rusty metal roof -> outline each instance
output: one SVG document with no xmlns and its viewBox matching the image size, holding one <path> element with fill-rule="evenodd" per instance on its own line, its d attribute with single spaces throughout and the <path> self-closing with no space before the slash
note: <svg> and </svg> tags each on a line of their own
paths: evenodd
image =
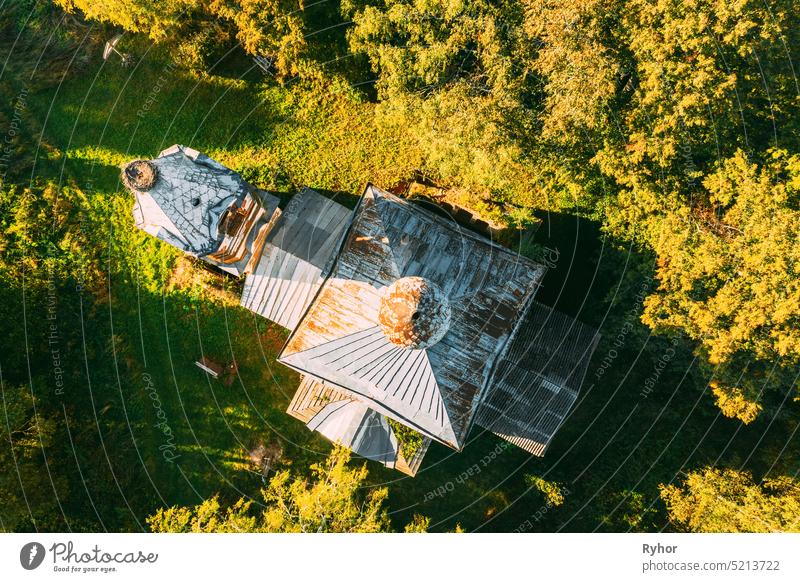
<svg viewBox="0 0 800 582">
<path fill-rule="evenodd" d="M 462 447 L 495 365 L 542 278 L 545 268 L 410 202 L 368 185 L 330 274 L 278 358 L 282 363 L 349 391 L 381 413 L 407 424 L 425 435 L 458 449 Z M 449 308 L 449 321 L 436 343 L 416 340 L 406 345 L 392 341 L 380 319 L 381 303 L 398 280 L 417 276 L 439 290 Z M 429 316 L 439 317 L 434 305 L 426 307 Z M 429 339 L 443 330 L 437 325 L 434 335 L 426 331 Z"/>
<path fill-rule="evenodd" d="M 513 339 L 497 367 L 492 383 L 476 417 L 476 424 L 535 455 L 542 456 L 577 399 L 590 360 L 600 337 L 595 329 L 537 302 L 533 302 L 517 335 Z"/>
<path fill-rule="evenodd" d="M 252 273 L 246 277 L 241 305 L 290 330 L 295 328 L 319 289 L 329 271 L 345 230 L 350 223 L 352 211 L 308 188 L 304 189 L 292 198 L 267 236 L 260 258 Z"/>
<path fill-rule="evenodd" d="M 175 145 L 150 161 L 136 160 L 124 168 L 123 179 L 136 198 L 134 215 L 139 228 L 234 275 L 247 274 L 241 305 L 293 331 L 278 360 L 304 374 L 288 412 L 333 439 L 346 443 L 358 452 L 414 475 L 432 438 L 460 450 L 474 422 L 534 454 L 541 455 L 573 406 L 598 336 L 593 329 L 531 301 L 546 269 L 441 216 L 368 184 L 355 213 L 307 188 L 294 197 L 281 214 L 277 198 L 246 183 L 239 175 L 192 148 Z M 403 459 L 393 439 L 387 416 L 413 428 L 426 437 L 414 459 Z"/>
</svg>

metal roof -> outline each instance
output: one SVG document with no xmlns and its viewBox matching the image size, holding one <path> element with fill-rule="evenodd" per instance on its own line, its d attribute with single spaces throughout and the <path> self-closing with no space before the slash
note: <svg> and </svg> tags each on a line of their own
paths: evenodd
<svg viewBox="0 0 800 582">
<path fill-rule="evenodd" d="M 174 145 L 160 153 L 158 158 L 147 161 L 137 160 L 128 165 L 123 173 L 127 185 L 137 198 L 133 211 L 136 227 L 182 250 L 235 275 L 241 275 L 257 246 L 256 241 L 259 233 L 268 229 L 279 202 L 276 197 L 249 185 L 236 173 L 200 152 L 181 145 Z M 153 179 L 144 184 L 126 178 L 132 165 L 155 169 Z"/>
<path fill-rule="evenodd" d="M 315 430 L 333 442 L 343 445 L 362 457 L 384 463 L 388 468 L 393 468 L 398 456 L 398 442 L 386 418 L 357 400 L 341 400 L 328 404 L 306 424 L 311 430 Z"/>
<path fill-rule="evenodd" d="M 594 329 L 532 301 L 546 268 L 415 204 L 368 185 L 355 212 L 307 188 L 293 197 L 283 212 L 277 209 L 278 198 L 247 184 L 238 174 L 191 148 L 174 145 L 151 161 L 134 160 L 122 175 L 135 195 L 136 227 L 236 275 L 247 274 L 241 305 L 293 331 L 278 360 L 304 374 L 288 412 L 323 434 L 362 455 L 414 475 L 432 439 L 461 450 L 473 422 L 532 453 L 542 455 L 574 403 L 599 336 Z M 414 458 L 404 460 L 387 416 L 420 432 L 426 438 Z"/>
<path fill-rule="evenodd" d="M 462 447 L 496 361 L 539 284 L 545 268 L 416 205 L 369 185 L 366 189 L 331 273 L 279 356 L 281 363 L 347 390 L 378 411 L 396 419 L 430 437 L 458 449 Z M 403 277 L 421 277 L 438 286 L 447 298 L 451 312 L 449 327 L 439 342 L 419 350 L 390 342 L 379 325 L 379 308 L 384 289 Z"/>
<path fill-rule="evenodd" d="M 214 251 L 222 240 L 218 227 L 224 213 L 232 203 L 243 200 L 250 188 L 239 175 L 205 155 L 184 146 L 176 145 L 161 152 L 159 157 L 149 161 L 157 168 L 158 178 L 153 187 L 145 192 L 134 190 L 137 200 L 135 211 L 136 226 L 181 249 L 197 256 L 201 256 Z"/>
<path fill-rule="evenodd" d="M 490 388 L 476 418 L 476 424 L 536 455 L 543 455 L 551 440 L 575 403 L 590 360 L 600 336 L 595 329 L 535 301 L 521 324 L 519 334 L 513 339 L 498 366 Z"/>
<path fill-rule="evenodd" d="M 292 198 L 267 236 L 258 263 L 246 278 L 241 301 L 241 305 L 288 329 L 294 329 L 321 286 L 329 270 L 344 233 L 352 218 L 352 211 L 308 188 L 304 189 Z"/>
</svg>

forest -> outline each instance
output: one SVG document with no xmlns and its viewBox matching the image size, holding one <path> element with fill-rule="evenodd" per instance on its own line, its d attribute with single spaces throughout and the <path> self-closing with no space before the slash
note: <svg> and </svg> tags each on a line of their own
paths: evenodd
<svg viewBox="0 0 800 582">
<path fill-rule="evenodd" d="M 800 84 L 800 0 L 0 0 L 0 414 L 0 531 L 705 532 L 800 531 Z M 300 376 L 274 362 L 287 333 L 237 305 L 241 281 L 215 273 L 133 227 L 132 198 L 120 181 L 120 166 L 136 158 L 149 159 L 176 142 L 198 149 L 284 199 L 305 185 L 354 204 L 367 181 L 388 188 L 414 183 L 498 227 L 503 244 L 550 267 L 537 299 L 597 328 L 602 335 L 575 408 L 545 456 L 540 459 L 477 430 L 462 453 L 434 445 L 415 479 L 352 457 L 284 413 Z M 228 387 L 211 380 L 193 364 L 201 355 L 238 363 L 239 379 Z M 103 45 L 117 33 L 119 53 L 103 58 Z"/>
</svg>

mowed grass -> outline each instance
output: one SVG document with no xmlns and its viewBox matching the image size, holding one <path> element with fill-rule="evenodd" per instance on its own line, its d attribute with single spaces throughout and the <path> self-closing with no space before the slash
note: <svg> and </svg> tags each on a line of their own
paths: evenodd
<svg viewBox="0 0 800 582">
<path fill-rule="evenodd" d="M 135 310 L 121 304 L 122 297 L 114 302 L 115 333 L 127 339 L 125 354 L 139 373 L 132 376 L 135 398 L 141 402 L 141 412 L 145 421 L 137 425 L 142 433 L 133 435 L 133 441 L 148 443 L 147 464 L 159 473 L 155 488 L 170 482 L 171 503 L 189 503 L 218 492 L 226 496 L 255 495 L 262 482 L 248 453 L 259 445 L 280 444 L 286 458 L 306 465 L 321 458 L 329 446 L 284 412 L 299 381 L 298 375 L 275 363 L 275 357 L 285 338 L 285 332 L 276 326 L 264 323 L 242 308 L 188 300 L 181 292 L 166 296 L 146 296 Z M 229 385 L 204 373 L 193 364 L 201 355 L 221 364 L 237 361 L 239 376 Z M 173 461 L 168 451 L 174 441 L 178 458 Z M 174 439 L 163 429 L 163 422 L 174 432 Z"/>
<path fill-rule="evenodd" d="M 347 87 L 331 84 L 307 87 L 290 80 L 285 86 L 263 80 L 249 61 L 237 62 L 234 71 L 225 71 L 230 76 L 214 75 L 197 76 L 173 67 L 161 51 L 142 45 L 138 47 L 139 62 L 127 69 L 114 62 L 98 62 L 95 67 L 32 99 L 29 106 L 45 126 L 35 174 L 48 177 L 81 177 L 86 188 L 108 192 L 119 191 L 119 166 L 135 158 L 149 158 L 173 144 L 180 143 L 198 149 L 231 167 L 257 186 L 272 190 L 293 191 L 303 185 L 357 196 L 368 180 L 388 187 L 411 174 L 415 160 L 402 158 L 402 135 L 380 135 L 373 119 L 373 106 Z"/>
</svg>

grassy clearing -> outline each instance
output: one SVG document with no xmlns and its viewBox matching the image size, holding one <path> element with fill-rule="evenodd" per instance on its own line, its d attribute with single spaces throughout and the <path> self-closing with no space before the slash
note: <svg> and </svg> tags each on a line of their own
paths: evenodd
<svg viewBox="0 0 800 582">
<path fill-rule="evenodd" d="M 193 146 L 242 173 L 250 182 L 267 189 L 292 190 L 301 185 L 356 194 L 370 180 L 390 185 L 411 174 L 415 160 L 401 160 L 397 145 L 402 136 L 379 136 L 373 120 L 372 105 L 363 102 L 346 88 L 328 85 L 317 90 L 315 101 L 309 101 L 306 92 L 250 80 L 217 76 L 198 77 L 165 64 L 158 51 L 151 51 L 130 70 L 106 62 L 93 72 L 71 80 L 34 98 L 29 106 L 38 119 L 46 119 L 45 142 L 35 173 L 47 177 L 70 175 L 90 179 L 94 189 L 105 192 L 118 192 L 118 167 L 134 157 L 151 157 L 176 142 Z"/>
<path fill-rule="evenodd" d="M 43 137 L 34 173 L 44 178 L 74 183 L 89 195 L 107 281 L 97 304 L 81 319 L 76 308 L 63 321 L 77 337 L 92 337 L 89 347 L 72 346 L 73 392 L 92 391 L 72 403 L 78 415 L 95 416 L 109 458 L 86 475 L 86 492 L 73 493 L 85 506 L 78 513 L 91 516 L 94 507 L 120 507 L 119 515 L 97 515 L 111 529 L 137 529 L 143 517 L 162 505 L 191 504 L 218 491 L 228 499 L 257 494 L 261 481 L 247 455 L 258 444 L 281 443 L 284 462 L 301 472 L 328 452 L 329 444 L 283 412 L 299 380 L 296 374 L 274 362 L 286 333 L 236 305 L 231 280 L 208 276 L 202 269 L 177 262 L 178 254 L 132 229 L 129 198 L 119 187 L 119 165 L 135 157 L 151 157 L 174 142 L 190 145 L 224 162 L 260 187 L 287 193 L 304 184 L 354 197 L 368 179 L 386 187 L 409 175 L 417 162 L 400 148 L 404 135 L 378 135 L 370 104 L 333 86 L 310 102 L 291 90 L 254 79 L 213 76 L 198 78 L 170 68 L 158 53 L 137 48 L 140 59 L 134 70 L 98 63 L 87 74 L 29 98 L 30 113 L 41 123 Z M 702 384 L 681 374 L 690 367 L 691 345 L 681 342 L 673 365 L 662 372 L 655 394 L 642 399 L 641 386 L 666 348 L 666 340 L 651 338 L 633 313 L 633 329 L 618 358 L 626 362 L 595 382 L 591 367 L 583 399 L 543 460 L 511 447 L 498 449 L 499 439 L 477 433 L 461 454 L 433 445 L 420 474 L 413 480 L 371 463 L 370 484 L 389 484 L 393 518 L 398 528 L 417 512 L 431 517 L 435 529 L 513 530 L 529 519 L 532 531 L 650 528 L 664 525 L 656 487 L 696 460 L 732 457 L 732 450 L 748 450 L 765 431 L 760 422 L 740 431 L 728 420 L 720 420 L 707 400 L 699 400 Z M 559 250 L 559 261 L 545 282 L 542 299 L 601 328 L 605 338 L 597 353 L 601 359 L 629 316 L 640 283 L 650 277 L 647 258 L 612 250 L 601 241 L 596 225 L 568 216 L 550 215 L 536 235 L 537 244 Z M 202 354 L 220 362 L 238 361 L 241 378 L 229 387 L 210 379 L 193 364 Z M 564 503 L 550 509 L 542 492 L 530 489 L 525 473 L 565 484 Z M 164 458 L 166 418 L 179 456 L 171 463 Z M 62 310 L 78 305 L 75 290 L 63 290 Z M 78 464 L 90 465 L 95 452 L 75 447 Z M 138 484 L 135 491 L 114 487 L 117 480 Z M 767 432 L 764 447 L 776 435 Z"/>
</svg>

